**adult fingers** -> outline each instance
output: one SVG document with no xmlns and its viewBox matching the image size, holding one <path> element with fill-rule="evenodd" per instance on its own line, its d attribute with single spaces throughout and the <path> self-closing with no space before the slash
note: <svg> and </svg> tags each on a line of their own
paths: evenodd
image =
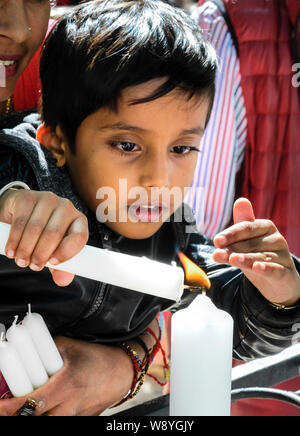
<svg viewBox="0 0 300 436">
<path fill-rule="evenodd" d="M 8 240 L 6 244 L 5 252 L 8 258 L 15 258 L 17 249 L 18 247 L 24 231 L 33 211 L 38 200 L 37 196 L 33 194 L 29 196 L 29 192 L 25 194 L 21 191 L 14 194 L 14 198 L 11 198 L 11 204 L 10 208 L 13 212 L 15 201 L 18 199 L 18 213 L 11 212 L 11 217 L 8 223 L 11 224 L 10 234 Z"/>
<path fill-rule="evenodd" d="M 65 238 L 61 242 L 59 246 L 56 251 L 52 255 L 50 261 L 51 265 L 57 265 L 70 259 L 80 252 L 88 241 L 89 235 L 87 218 L 83 215 L 81 215 L 77 218 L 76 218 L 70 227 Z"/>
<path fill-rule="evenodd" d="M 27 267 L 31 263 L 31 259 L 34 253 L 35 248 L 47 227 L 53 211 L 58 206 L 59 198 L 53 194 L 48 196 L 41 196 L 40 200 L 35 205 L 23 231 L 15 255 L 16 263 L 21 267 Z M 40 270 L 43 266 L 43 262 L 39 263 L 35 260 L 35 265 L 41 265 Z"/>
<path fill-rule="evenodd" d="M 69 228 L 73 225 L 73 221 L 77 219 L 78 215 L 78 211 L 74 207 L 71 202 L 60 199 L 60 206 L 54 210 L 48 222 L 38 240 L 31 257 L 31 269 L 36 270 L 42 269 L 52 256 L 64 239 L 65 235 L 69 232 Z M 66 258 L 61 261 L 67 260 Z"/>
</svg>

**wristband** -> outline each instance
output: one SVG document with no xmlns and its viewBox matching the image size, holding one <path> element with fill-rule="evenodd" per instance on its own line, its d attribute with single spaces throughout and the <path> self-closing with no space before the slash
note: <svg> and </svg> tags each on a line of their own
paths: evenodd
<svg viewBox="0 0 300 436">
<path fill-rule="evenodd" d="M 0 198 L 2 197 L 4 193 L 10 189 L 21 189 L 30 190 L 29 186 L 26 183 L 18 181 L 16 181 L 8 184 L 1 189 L 0 190 Z"/>
<path fill-rule="evenodd" d="M 277 310 L 286 310 L 284 311 L 296 309 L 299 307 L 299 304 L 294 306 L 288 306 L 280 304 L 275 303 L 271 303 L 271 302 L 268 304 Z"/>
<path fill-rule="evenodd" d="M 133 349 L 126 343 L 119 344 L 119 346 L 127 355 L 130 358 L 133 365 L 134 372 L 134 376 L 130 391 L 122 400 L 113 406 L 114 408 L 119 406 L 129 400 L 133 399 L 139 392 L 144 384 L 145 380 L 146 373 L 148 369 L 148 362 L 144 365 L 139 356 L 137 352 Z"/>
</svg>

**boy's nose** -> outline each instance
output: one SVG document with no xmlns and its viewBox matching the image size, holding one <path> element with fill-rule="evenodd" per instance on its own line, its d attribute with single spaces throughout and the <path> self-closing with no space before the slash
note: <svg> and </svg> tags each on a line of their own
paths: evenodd
<svg viewBox="0 0 300 436">
<path fill-rule="evenodd" d="M 166 188 L 170 187 L 170 169 L 168 161 L 161 156 L 157 156 L 148 160 L 143 168 L 140 179 L 140 185 L 146 188 Z"/>
<path fill-rule="evenodd" d="M 2 37 L 6 37 L 16 43 L 20 44 L 27 40 L 30 34 L 30 26 L 26 10 L 24 4 L 23 0 L 10 0 L 5 3 L 4 9 L 1 10 L 0 17 L 0 42 Z M 1 45 L 0 50 L 1 52 Z"/>
</svg>

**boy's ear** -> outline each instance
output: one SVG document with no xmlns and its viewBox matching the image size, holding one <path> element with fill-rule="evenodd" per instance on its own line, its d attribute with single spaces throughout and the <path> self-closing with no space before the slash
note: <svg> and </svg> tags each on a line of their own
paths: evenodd
<svg viewBox="0 0 300 436">
<path fill-rule="evenodd" d="M 57 127 L 55 132 L 50 129 L 43 124 L 38 127 L 37 134 L 36 136 L 38 141 L 51 152 L 52 156 L 56 159 L 58 167 L 63 167 L 66 163 L 66 155 L 67 145 L 60 127 Z"/>
</svg>

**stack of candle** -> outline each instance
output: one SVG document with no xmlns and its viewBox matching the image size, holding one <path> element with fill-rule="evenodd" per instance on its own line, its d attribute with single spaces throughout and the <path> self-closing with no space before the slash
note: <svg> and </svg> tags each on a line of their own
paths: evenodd
<svg viewBox="0 0 300 436">
<path fill-rule="evenodd" d="M 17 325 L 17 316 L 12 326 L 8 330 L 6 334 L 6 340 L 4 340 L 4 332 L 1 333 L 0 348 L 0 370 L 11 392 L 14 397 L 19 397 L 27 395 L 47 382 L 49 377 L 53 375 L 63 367 L 63 361 L 60 355 L 53 339 L 43 319 L 39 314 L 31 313 L 31 309 L 29 304 L 29 312 L 21 324 Z"/>
</svg>

